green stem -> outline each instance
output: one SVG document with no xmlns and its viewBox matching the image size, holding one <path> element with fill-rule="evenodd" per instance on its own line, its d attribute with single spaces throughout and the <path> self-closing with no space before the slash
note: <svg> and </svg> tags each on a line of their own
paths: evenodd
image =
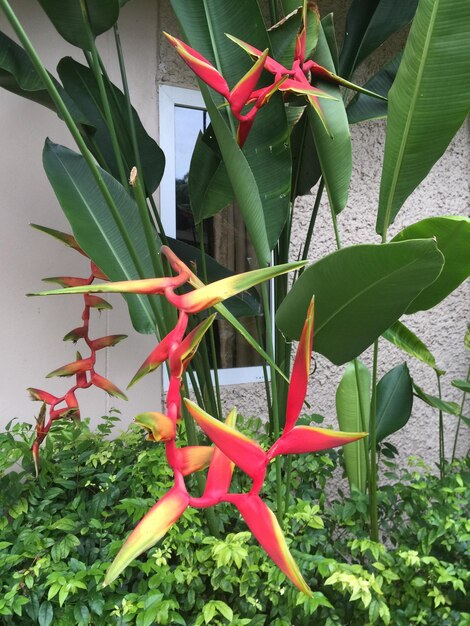
<svg viewBox="0 0 470 626">
<path fill-rule="evenodd" d="M 263 309 L 265 318 L 266 346 L 266 352 L 274 362 L 273 337 L 272 332 L 270 307 L 269 288 L 267 284 L 263 283 L 261 288 L 262 294 Z M 271 415 L 274 433 L 274 437 L 277 441 L 280 435 L 279 410 L 278 404 L 277 385 L 276 373 L 274 368 L 270 365 L 271 384 L 272 392 L 271 396 L 272 400 L 272 411 Z M 282 527 L 283 512 L 282 491 L 281 461 L 280 457 L 276 457 L 275 462 L 276 482 L 277 518 Z"/>
<path fill-rule="evenodd" d="M 439 413 L 439 466 L 440 478 L 443 479 L 445 471 L 445 451 L 444 428 L 443 412 L 440 408 Z M 439 371 L 435 370 L 436 376 L 437 377 L 438 395 L 439 399 L 442 400 L 441 379 L 441 375 Z"/>
<path fill-rule="evenodd" d="M 302 254 L 302 260 L 306 260 L 308 256 L 309 250 L 314 229 L 321 200 L 323 194 L 324 188 L 324 180 L 322 176 L 319 184 L 314 204 L 306 237 Z M 304 268 L 299 271 L 299 275 L 300 275 Z M 336 220 L 334 220 L 335 225 Z M 338 238 L 337 243 L 338 245 Z"/>
<path fill-rule="evenodd" d="M 355 371 L 356 385 L 358 393 L 358 400 L 361 423 L 361 432 L 368 432 L 368 425 L 366 422 L 366 414 L 364 404 L 363 406 L 362 396 L 360 392 L 360 386 L 359 363 L 357 358 L 353 360 L 353 362 Z M 368 456 L 367 448 L 364 444 L 364 440 L 359 440 L 357 444 L 364 455 L 365 460 L 366 474 L 366 485 L 370 484 L 369 483 L 370 472 L 369 461 L 369 454 Z"/>
<path fill-rule="evenodd" d="M 452 463 L 455 459 L 458 439 L 460 427 L 462 420 L 461 415 L 463 412 L 467 392 L 463 391 L 462 399 L 460 407 L 460 414 L 455 434 L 454 441 L 452 456 Z M 468 382 L 470 379 L 470 365 L 467 371 L 466 381 Z"/>
<path fill-rule="evenodd" d="M 149 199 L 153 214 L 158 227 L 159 235 L 164 245 L 169 245 L 167 237 L 165 232 L 163 226 L 160 215 L 152 195 L 149 195 Z"/>
<path fill-rule="evenodd" d="M 91 60 L 90 69 L 92 70 L 98 85 L 106 122 L 117 164 L 122 186 L 127 189 L 128 181 L 127 183 L 128 175 L 125 170 L 121 152 L 107 93 L 100 65 L 99 57 L 92 31 L 90 25 L 88 11 L 85 0 L 80 0 L 80 5 L 85 25 L 87 29 L 91 55 Z M 90 57 L 86 53 L 86 57 L 90 62 Z"/>
<path fill-rule="evenodd" d="M 92 174 L 107 204 L 128 249 L 134 263 L 141 277 L 145 276 L 142 266 L 127 232 L 126 228 L 92 154 L 88 148 L 78 128 L 44 66 L 40 58 L 18 19 L 9 4 L 8 0 L 0 0 L 0 5 L 19 40 L 27 52 L 35 68 L 48 91 L 57 109 L 69 130 Z"/>
<path fill-rule="evenodd" d="M 290 489 L 292 473 L 292 457 L 293 456 L 289 455 L 286 462 L 285 483 L 284 513 L 288 510 L 290 502 Z"/>
<path fill-rule="evenodd" d="M 144 181 L 144 190 L 145 188 L 145 181 L 143 176 L 143 172 L 140 155 L 134 118 L 133 114 L 127 77 L 122 46 L 117 23 L 113 27 L 117 54 L 118 58 L 121 78 L 124 93 L 126 101 L 126 106 L 129 126 L 135 161 L 135 164 Z"/>
<path fill-rule="evenodd" d="M 334 231 L 337 248 L 338 250 L 342 247 L 338 228 L 337 219 L 336 215 L 331 204 L 330 203 L 330 208 L 332 220 Z"/>
<path fill-rule="evenodd" d="M 222 406 L 217 361 L 217 357 L 214 330 L 212 325 L 209 330 L 209 342 L 212 359 L 212 367 L 214 375 L 214 381 L 216 393 L 216 398 L 218 418 L 222 420 Z M 202 220 L 198 226 L 198 233 L 200 246 L 201 256 L 203 281 L 207 284 L 209 282 L 208 279 L 205 250 L 204 237 L 204 223 Z"/>
<path fill-rule="evenodd" d="M 379 541 L 378 530 L 378 516 L 377 493 L 377 460 L 376 421 L 377 385 L 378 349 L 378 338 L 374 343 L 372 382 L 372 392 L 369 425 L 370 459 L 369 484 L 369 503 L 370 525 L 370 537 L 372 541 Z"/>
<path fill-rule="evenodd" d="M 276 24 L 278 21 L 278 19 L 277 0 L 269 0 L 269 9 L 271 24 L 272 25 Z"/>
</svg>

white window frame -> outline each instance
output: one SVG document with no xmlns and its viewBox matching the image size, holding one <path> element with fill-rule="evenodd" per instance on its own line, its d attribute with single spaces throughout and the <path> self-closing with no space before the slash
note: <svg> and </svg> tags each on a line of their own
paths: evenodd
<svg viewBox="0 0 470 626">
<path fill-rule="evenodd" d="M 164 174 L 160 184 L 160 210 L 162 223 L 165 231 L 171 238 L 176 236 L 176 195 L 175 182 L 176 178 L 175 165 L 175 106 L 181 106 L 199 109 L 205 109 L 204 101 L 200 92 L 193 89 L 177 87 L 168 85 L 159 85 L 159 131 L 160 145 L 166 157 L 166 162 Z M 218 368 L 219 385 L 225 385 L 242 384 L 260 382 L 264 381 L 263 366 L 250 366 L 252 367 Z M 164 376 L 164 386 L 167 387 L 167 377 Z"/>
</svg>

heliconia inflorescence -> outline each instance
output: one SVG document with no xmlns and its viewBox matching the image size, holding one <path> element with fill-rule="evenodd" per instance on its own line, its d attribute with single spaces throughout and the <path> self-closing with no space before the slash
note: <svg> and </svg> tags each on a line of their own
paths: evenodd
<svg viewBox="0 0 470 626">
<path fill-rule="evenodd" d="M 270 99 L 277 90 L 283 93 L 304 96 L 319 117 L 326 131 L 329 132 L 327 122 L 320 104 L 320 98 L 336 99 L 314 85 L 314 81 L 319 80 L 340 85 L 380 99 L 385 98 L 348 81 L 308 58 L 315 48 L 320 26 L 320 18 L 315 4 L 308 0 L 303 0 L 301 10 L 301 21 L 295 42 L 295 48 L 291 68 L 286 67 L 268 55 L 269 49 L 262 51 L 230 34 L 226 35 L 256 61 L 253 66 L 231 90 L 224 77 L 211 63 L 195 50 L 174 36 L 164 33 L 170 43 L 185 62 L 200 79 L 226 99 L 233 115 L 238 122 L 237 139 L 240 146 L 244 145 L 258 112 Z M 255 89 L 264 69 L 275 78 L 270 85 Z M 244 107 L 252 105 L 250 110 L 243 112 Z M 309 28 L 311 19 L 314 21 L 313 28 Z M 315 40 L 309 42 L 309 36 Z"/>
<path fill-rule="evenodd" d="M 130 384 L 167 362 L 170 376 L 165 412 L 148 412 L 138 415 L 134 420 L 146 430 L 148 440 L 165 444 L 167 462 L 173 471 L 174 485 L 147 513 L 128 537 L 107 572 L 103 585 L 111 584 L 130 562 L 155 544 L 181 516 L 188 507 L 205 508 L 224 502 L 235 505 L 253 534 L 268 554 L 289 579 L 304 593 L 310 594 L 310 590 L 289 550 L 282 530 L 274 514 L 260 497 L 269 462 L 281 454 L 297 454 L 322 450 L 352 442 L 362 437 L 366 433 L 348 433 L 307 426 L 295 426 L 305 399 L 310 368 L 313 332 L 314 302 L 310 305 L 294 362 L 287 400 L 285 427 L 282 434 L 266 453 L 258 443 L 236 430 L 236 409 L 230 412 L 224 423 L 214 418 L 188 399 L 183 400 L 187 410 L 215 446 L 176 447 L 177 427 L 181 419 L 182 402 L 181 393 L 183 374 L 194 355 L 205 333 L 214 321 L 215 315 L 210 315 L 188 332 L 189 317 L 263 281 L 299 267 L 303 262 L 266 268 L 232 276 L 205 286 L 186 265 L 166 246 L 161 246 L 161 254 L 166 257 L 176 276 L 96 285 L 76 285 L 40 295 L 73 293 L 108 292 L 162 294 L 179 310 L 178 320 L 174 328 L 160 342 L 141 366 Z M 186 475 L 208 468 L 207 480 L 203 494 L 195 498 L 188 492 L 185 482 Z M 235 465 L 252 479 L 251 490 L 246 493 L 229 493 Z M 193 290 L 180 296 L 174 290 L 185 282 L 192 286 Z"/>
<path fill-rule="evenodd" d="M 94 339 L 90 339 L 89 328 L 91 308 L 99 311 L 112 308 L 110 304 L 100 297 L 86 293 L 83 295 L 84 305 L 82 316 L 82 325 L 68 332 L 64 337 L 64 341 L 71 341 L 75 342 L 82 340 L 90 350 L 90 356 L 83 358 L 81 354 L 77 351 L 75 360 L 54 370 L 48 374 L 46 378 L 57 377 L 74 377 L 74 384 L 61 396 L 57 396 L 43 390 L 35 388 L 28 388 L 32 400 L 43 402 L 36 423 L 36 436 L 31 449 L 37 475 L 39 468 L 39 448 L 56 420 L 63 418 L 69 418 L 80 419 L 80 411 L 76 391 L 94 386 L 104 390 L 110 395 L 122 399 L 127 399 L 125 394 L 113 383 L 95 371 L 96 354 L 99 350 L 113 346 L 125 339 L 127 335 L 110 335 Z M 66 287 L 89 287 L 95 279 L 108 280 L 101 270 L 91 261 L 91 273 L 87 278 L 73 277 L 54 277 L 43 279 L 47 282 L 54 282 Z M 87 256 L 79 246 L 72 235 L 51 229 L 34 225 L 40 230 L 50 235 L 83 255 Z"/>
</svg>

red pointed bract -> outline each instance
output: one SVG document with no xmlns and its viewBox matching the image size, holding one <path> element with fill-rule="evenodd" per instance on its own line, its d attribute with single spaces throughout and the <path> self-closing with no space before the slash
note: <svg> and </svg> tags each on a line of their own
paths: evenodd
<svg viewBox="0 0 470 626">
<path fill-rule="evenodd" d="M 243 471 L 255 480 L 264 472 L 266 464 L 266 455 L 260 445 L 233 428 L 213 418 L 194 403 L 185 399 L 186 406 L 194 419 L 205 433 L 217 447 Z"/>
<path fill-rule="evenodd" d="M 274 514 L 258 495 L 236 494 L 226 499 L 236 506 L 245 520 L 249 528 L 262 547 L 281 570 L 296 586 L 299 590 L 308 595 L 313 594 L 303 578 L 297 564 L 289 551 L 284 535 Z"/>
<path fill-rule="evenodd" d="M 181 516 L 189 504 L 189 495 L 181 488 L 174 487 L 158 501 L 142 519 L 129 536 L 107 571 L 103 586 L 110 585 L 129 563 L 158 542 Z"/>
<path fill-rule="evenodd" d="M 240 113 L 256 86 L 264 68 L 264 64 L 268 54 L 268 50 L 267 48 L 257 60 L 254 65 L 233 88 L 230 94 L 230 103 L 233 113 L 236 115 Z"/>
<path fill-rule="evenodd" d="M 110 335 L 96 339 L 91 341 L 92 349 L 96 351 L 105 348 L 114 346 L 121 341 L 127 338 L 127 335 Z"/>
<path fill-rule="evenodd" d="M 212 64 L 198 52 L 180 40 L 164 32 L 165 36 L 188 66 L 192 69 L 195 74 L 209 86 L 228 99 L 230 94 L 227 82 Z"/>
<path fill-rule="evenodd" d="M 188 321 L 188 316 L 184 313 L 180 313 L 178 321 L 174 329 L 164 337 L 140 367 L 129 384 L 128 389 L 144 376 L 158 368 L 169 356 L 170 348 L 175 347 L 180 343 L 186 329 Z"/>
<path fill-rule="evenodd" d="M 314 305 L 313 297 L 308 309 L 306 318 L 298 346 L 293 366 L 287 399 L 285 427 L 284 432 L 288 432 L 295 424 L 301 411 L 307 391 L 313 341 Z"/>
<path fill-rule="evenodd" d="M 127 400 L 127 396 L 113 383 L 104 377 L 94 372 L 91 376 L 91 383 L 95 386 L 100 388 L 107 392 L 109 395 L 123 400 Z"/>
<path fill-rule="evenodd" d="M 59 401 L 57 397 L 45 391 L 35 388 L 29 388 L 27 389 L 33 401 L 39 401 L 43 402 L 48 405 L 52 405 Z"/>
<path fill-rule="evenodd" d="M 82 372 L 89 371 L 93 366 L 93 361 L 91 357 L 84 359 L 79 359 L 73 362 L 63 366 L 49 373 L 46 377 L 48 378 L 57 376 L 60 377 L 65 377 L 73 375 Z"/>
<path fill-rule="evenodd" d="M 232 478 L 234 467 L 234 463 L 217 447 L 215 447 L 208 473 L 204 492 L 204 496 L 215 498 L 227 494 L 229 490 Z M 236 410 L 232 409 L 225 420 L 225 424 L 231 428 L 235 428 L 237 416 Z"/>
<path fill-rule="evenodd" d="M 368 434 L 364 433 L 345 432 L 308 426 L 296 426 L 287 433 L 283 434 L 267 453 L 269 460 L 277 456 L 284 454 L 300 454 L 320 451 L 347 444 L 362 438 Z"/>
</svg>

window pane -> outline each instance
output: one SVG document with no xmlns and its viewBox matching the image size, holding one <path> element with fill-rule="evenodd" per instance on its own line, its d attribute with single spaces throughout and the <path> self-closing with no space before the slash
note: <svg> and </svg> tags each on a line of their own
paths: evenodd
<svg viewBox="0 0 470 626">
<path fill-rule="evenodd" d="M 176 106 L 175 111 L 176 232 L 176 238 L 186 243 L 199 247 L 199 227 L 195 226 L 189 201 L 188 184 L 191 157 L 199 132 L 204 132 L 209 122 L 206 110 Z M 254 254 L 241 217 L 236 205 L 232 203 L 212 218 L 204 220 L 203 231 L 205 251 L 224 266 L 236 272 L 243 272 L 256 267 Z M 218 367 L 244 367 L 258 365 L 262 362 L 257 353 L 233 330 L 232 326 L 224 321 L 218 321 L 214 324 Z M 255 317 L 239 319 L 254 337 L 258 337 L 257 326 L 263 326 L 264 322 L 260 319 L 261 324 L 257 324 Z"/>
</svg>

